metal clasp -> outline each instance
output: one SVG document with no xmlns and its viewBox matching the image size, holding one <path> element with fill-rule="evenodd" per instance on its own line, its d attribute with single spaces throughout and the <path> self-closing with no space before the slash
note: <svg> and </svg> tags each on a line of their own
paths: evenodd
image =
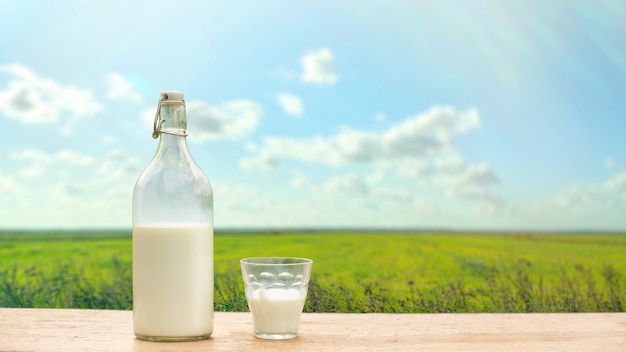
<svg viewBox="0 0 626 352">
<path fill-rule="evenodd" d="M 157 139 L 162 133 L 183 137 L 187 137 L 187 133 L 183 132 L 184 133 L 169 131 L 165 131 L 161 130 L 162 125 L 165 119 L 161 117 L 161 108 L 163 101 L 170 99 L 166 92 L 163 92 L 160 97 L 157 107 L 153 125 L 153 131 L 152 135 L 153 139 Z M 182 100 L 183 105 L 185 100 Z"/>
<path fill-rule="evenodd" d="M 154 123 L 152 127 L 153 128 L 152 133 L 152 138 L 157 139 L 163 133 L 175 136 L 183 137 L 187 137 L 187 133 L 185 131 L 181 132 L 175 131 L 162 131 L 161 128 L 165 119 L 161 115 L 161 105 L 163 105 L 163 102 L 181 102 L 185 105 L 185 100 L 167 100 L 171 98 L 166 92 L 162 92 L 159 100 L 159 104 L 157 107 L 157 111 L 154 117 Z"/>
<path fill-rule="evenodd" d="M 160 115 L 162 101 L 163 101 L 165 96 L 161 95 L 159 100 L 158 103 L 154 120 L 152 138 L 156 140 L 159 136 L 161 132 L 161 126 L 164 120 Z"/>
</svg>

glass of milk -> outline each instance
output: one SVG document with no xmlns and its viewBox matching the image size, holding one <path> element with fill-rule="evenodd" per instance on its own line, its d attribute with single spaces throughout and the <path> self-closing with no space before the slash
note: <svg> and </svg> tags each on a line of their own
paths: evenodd
<svg viewBox="0 0 626 352">
<path fill-rule="evenodd" d="M 253 329 L 256 337 L 266 339 L 287 339 L 296 337 L 298 334 L 300 317 L 305 303 L 310 275 L 313 261 L 305 258 L 283 257 L 258 257 L 256 258 L 245 258 L 240 261 L 247 302 L 253 317 Z"/>
</svg>

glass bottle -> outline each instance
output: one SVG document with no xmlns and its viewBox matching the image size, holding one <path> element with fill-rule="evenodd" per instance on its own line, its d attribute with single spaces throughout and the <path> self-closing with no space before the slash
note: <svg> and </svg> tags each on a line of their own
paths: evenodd
<svg viewBox="0 0 626 352">
<path fill-rule="evenodd" d="M 186 138 L 186 109 L 182 92 L 166 91 L 161 94 L 154 124 L 153 138 L 160 138 L 157 150 L 152 160 L 139 177 L 134 188 L 132 209 L 133 281 L 133 324 L 134 334 L 141 339 L 156 341 L 186 341 L 207 338 L 213 333 L 213 195 L 211 186 L 206 176 L 194 161 L 188 149 Z"/>
</svg>

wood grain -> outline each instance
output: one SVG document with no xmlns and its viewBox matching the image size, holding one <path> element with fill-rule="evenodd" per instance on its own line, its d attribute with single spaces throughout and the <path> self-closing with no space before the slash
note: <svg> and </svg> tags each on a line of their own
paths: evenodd
<svg viewBox="0 0 626 352">
<path fill-rule="evenodd" d="M 53 309 L 16 309 L 0 308 L 0 351 L 256 351 L 461 351 L 626 351 L 626 313 L 523 314 L 304 314 L 301 323 L 300 336 L 292 340 L 274 341 L 263 340 L 253 337 L 250 313 L 216 313 L 214 337 L 204 341 L 177 343 L 159 343 L 136 340 L 132 332 L 132 311 Z"/>
</svg>

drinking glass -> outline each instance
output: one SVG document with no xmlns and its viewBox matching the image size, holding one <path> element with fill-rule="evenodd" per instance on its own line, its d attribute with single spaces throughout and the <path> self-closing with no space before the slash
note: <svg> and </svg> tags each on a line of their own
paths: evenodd
<svg viewBox="0 0 626 352">
<path fill-rule="evenodd" d="M 266 339 L 287 339 L 298 336 L 300 318 L 306 299 L 311 270 L 313 262 L 311 259 L 290 257 L 258 257 L 242 259 L 240 262 L 245 289 L 245 293 L 248 305 L 252 314 L 254 333 L 256 337 Z"/>
</svg>

